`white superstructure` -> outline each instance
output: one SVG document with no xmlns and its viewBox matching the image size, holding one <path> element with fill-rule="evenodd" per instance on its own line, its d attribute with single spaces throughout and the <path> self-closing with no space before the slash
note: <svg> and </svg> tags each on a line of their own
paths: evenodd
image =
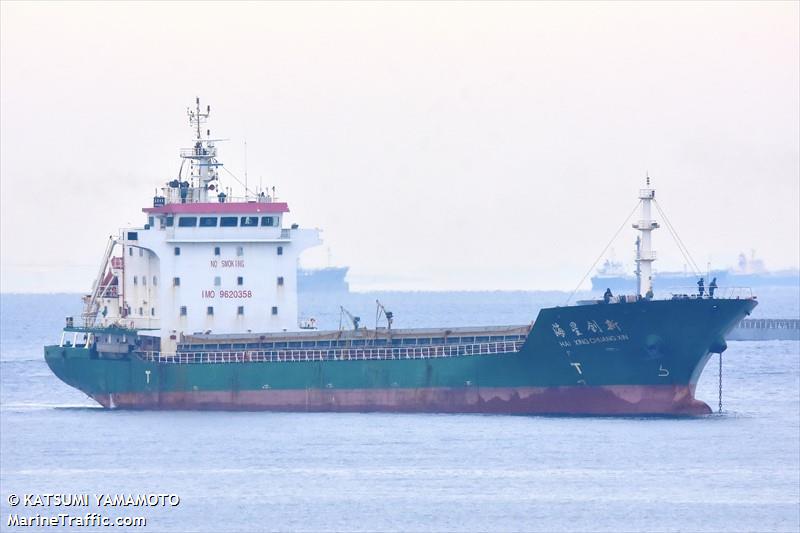
<svg viewBox="0 0 800 533">
<path fill-rule="evenodd" d="M 169 182 L 153 200 L 153 206 L 142 209 L 147 215 L 147 224 L 138 228 L 125 228 L 109 242 L 98 278 L 91 293 L 85 297 L 84 323 L 88 326 L 118 325 L 137 330 L 151 330 L 151 335 L 161 337 L 161 350 L 172 351 L 182 335 L 201 332 L 236 333 L 289 331 L 298 329 L 297 287 L 297 267 L 299 256 L 307 248 L 320 244 L 319 229 L 284 228 L 284 216 L 289 210 L 287 205 L 260 191 L 235 200 L 222 192 L 219 185 L 217 150 L 208 130 L 202 131 L 211 109 L 201 113 L 198 99 L 195 110 L 188 110 L 195 136 L 193 148 L 181 150 L 183 161 L 178 179 Z"/>
</svg>

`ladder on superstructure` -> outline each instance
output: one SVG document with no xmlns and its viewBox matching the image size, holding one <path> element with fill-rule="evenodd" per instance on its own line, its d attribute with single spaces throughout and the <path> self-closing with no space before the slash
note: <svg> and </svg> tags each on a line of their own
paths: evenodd
<svg viewBox="0 0 800 533">
<path fill-rule="evenodd" d="M 92 327 L 95 323 L 99 308 L 97 301 L 99 298 L 103 297 L 108 288 L 108 285 L 103 286 L 103 281 L 105 277 L 107 268 L 114 248 L 117 242 L 113 237 L 109 237 L 107 244 L 98 274 L 94 282 L 91 294 L 85 300 L 85 306 L 81 316 L 85 327 Z"/>
</svg>

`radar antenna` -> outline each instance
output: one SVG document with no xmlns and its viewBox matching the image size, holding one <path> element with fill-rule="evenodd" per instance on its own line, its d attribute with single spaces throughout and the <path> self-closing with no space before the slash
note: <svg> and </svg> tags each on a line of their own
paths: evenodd
<svg viewBox="0 0 800 533">
<path fill-rule="evenodd" d="M 201 130 L 202 124 L 207 123 L 208 118 L 210 115 L 210 105 L 208 105 L 205 113 L 201 112 L 200 107 L 200 102 L 199 97 L 196 97 L 196 108 L 193 110 L 187 107 L 187 113 L 189 117 L 190 124 L 197 129 L 197 136 L 196 138 L 198 141 L 202 140 L 202 134 Z"/>
</svg>

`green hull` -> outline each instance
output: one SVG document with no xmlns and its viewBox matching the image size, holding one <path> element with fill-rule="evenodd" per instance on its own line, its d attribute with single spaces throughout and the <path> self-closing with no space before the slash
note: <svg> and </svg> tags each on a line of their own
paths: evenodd
<svg viewBox="0 0 800 533">
<path fill-rule="evenodd" d="M 711 353 L 725 350 L 724 336 L 757 305 L 752 299 L 721 300 L 686 299 L 601 305 L 584 305 L 543 309 L 520 350 L 503 353 L 394 359 L 307 360 L 260 362 L 182 363 L 152 361 L 133 354 L 111 359 L 91 348 L 52 346 L 45 347 L 46 362 L 60 379 L 90 396 L 106 407 L 150 409 L 211 409 L 345 411 L 536 413 L 569 414 L 699 414 L 709 412 L 707 405 L 694 399 L 695 386 Z"/>
</svg>

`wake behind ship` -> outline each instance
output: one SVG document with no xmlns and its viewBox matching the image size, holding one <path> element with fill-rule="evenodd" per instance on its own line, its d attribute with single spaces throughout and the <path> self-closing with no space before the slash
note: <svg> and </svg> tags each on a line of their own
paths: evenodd
<svg viewBox="0 0 800 533">
<path fill-rule="evenodd" d="M 106 408 L 489 413 L 526 414 L 705 414 L 711 410 L 694 396 L 696 384 L 711 354 L 725 351 L 725 335 L 756 306 L 756 298 L 721 287 L 722 298 L 690 294 L 653 295 L 651 234 L 659 225 L 649 216 L 655 189 L 640 189 L 641 219 L 635 225 L 641 236 L 636 260 L 639 274 L 636 294 L 541 310 L 531 324 L 491 327 L 392 329 L 392 316 L 382 308 L 386 326 L 366 330 L 353 319 L 353 328 L 325 332 L 297 327 L 297 262 L 302 251 L 320 243 L 319 230 L 284 224 L 288 206 L 264 191 L 246 191 L 244 198 L 232 198 L 220 189 L 218 150 L 205 125 L 211 108 L 201 111 L 199 102 L 188 114 L 195 136 L 193 147 L 181 151 L 182 174 L 167 184 L 144 211 L 148 221 L 141 227 L 123 229 L 110 241 L 78 326 L 69 317 L 59 344 L 45 347 L 45 359 L 59 379 L 82 391 Z"/>
</svg>

